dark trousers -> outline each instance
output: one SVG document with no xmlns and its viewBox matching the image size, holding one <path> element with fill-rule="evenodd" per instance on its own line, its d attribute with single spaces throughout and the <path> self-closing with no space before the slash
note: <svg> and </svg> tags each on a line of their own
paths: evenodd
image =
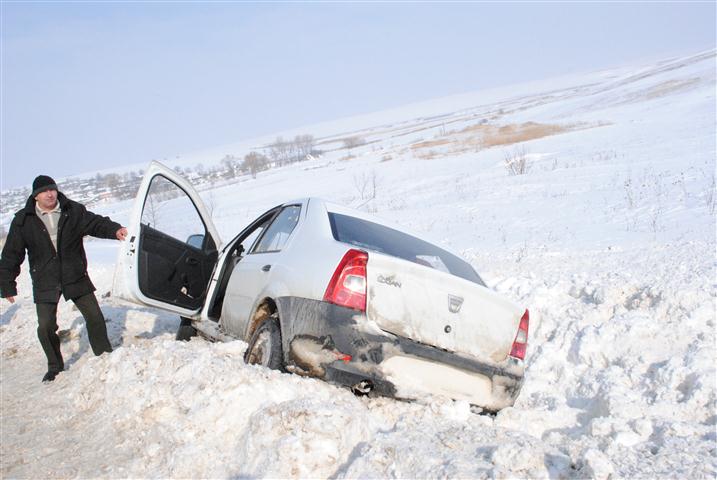
<svg viewBox="0 0 717 480">
<path fill-rule="evenodd" d="M 64 362 L 61 354 L 59 338 L 57 334 L 57 303 L 36 303 L 38 319 L 37 335 L 48 360 L 48 371 L 61 372 L 64 368 Z M 107 335 L 105 320 L 94 294 L 94 292 L 71 300 L 75 303 L 85 320 L 90 344 L 95 356 L 107 352 L 111 352 L 112 348 Z"/>
</svg>

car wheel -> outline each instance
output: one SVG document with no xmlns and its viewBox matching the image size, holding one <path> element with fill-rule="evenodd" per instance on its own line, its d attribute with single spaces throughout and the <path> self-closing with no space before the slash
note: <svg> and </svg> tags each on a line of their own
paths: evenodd
<svg viewBox="0 0 717 480">
<path fill-rule="evenodd" d="M 175 337 L 177 341 L 189 341 L 193 337 L 197 336 L 197 330 L 192 325 L 191 319 L 180 317 L 180 325 L 178 329 Z"/>
<path fill-rule="evenodd" d="M 283 357 L 281 341 L 281 335 L 278 318 L 274 314 L 264 320 L 257 328 L 252 335 L 244 357 L 245 363 L 252 364 L 262 365 L 272 369 L 279 370 L 283 370 Z"/>
</svg>

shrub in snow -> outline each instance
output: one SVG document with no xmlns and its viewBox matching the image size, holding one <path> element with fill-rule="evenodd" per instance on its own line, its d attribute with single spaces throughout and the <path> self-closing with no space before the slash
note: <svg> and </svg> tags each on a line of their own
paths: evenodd
<svg viewBox="0 0 717 480">
<path fill-rule="evenodd" d="M 510 176 L 511 175 L 522 175 L 528 173 L 530 166 L 527 159 L 527 150 L 524 145 L 519 145 L 509 152 L 504 152 L 504 165 Z"/>
</svg>

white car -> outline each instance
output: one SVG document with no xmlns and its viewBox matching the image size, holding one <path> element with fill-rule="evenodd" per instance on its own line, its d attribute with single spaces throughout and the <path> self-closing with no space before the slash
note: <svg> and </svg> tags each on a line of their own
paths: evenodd
<svg viewBox="0 0 717 480">
<path fill-rule="evenodd" d="M 211 339 L 240 339 L 248 342 L 245 361 L 345 385 L 359 393 L 373 393 L 407 399 L 423 398 L 428 394 L 443 395 L 495 411 L 513 404 L 523 383 L 529 312 L 487 288 L 472 267 L 458 256 L 372 216 L 316 198 L 308 198 L 284 203 L 264 213 L 229 241 L 223 244 L 202 201 L 190 184 L 166 166 L 152 162 L 139 189 L 129 224 L 129 240 L 122 243 L 115 279 L 114 296 L 179 314 L 183 319 L 179 338 L 198 332 Z"/>
</svg>

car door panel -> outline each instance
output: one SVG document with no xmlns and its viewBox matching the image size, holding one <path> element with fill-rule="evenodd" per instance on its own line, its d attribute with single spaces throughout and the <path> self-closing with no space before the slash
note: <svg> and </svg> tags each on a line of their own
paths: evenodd
<svg viewBox="0 0 717 480">
<path fill-rule="evenodd" d="M 201 307 L 206 289 L 217 257 L 217 251 L 206 252 L 190 247 L 172 237 L 142 224 L 141 229 L 139 248 L 139 288 L 147 297 L 193 310 Z"/>
<path fill-rule="evenodd" d="M 301 209 L 301 205 L 289 205 L 282 208 L 280 212 L 271 219 L 271 224 L 265 229 L 252 247 L 250 252 L 241 259 L 234 268 L 227 286 L 222 315 L 222 321 L 226 330 L 240 338 L 246 338 L 251 318 L 258 305 L 264 298 L 263 293 L 271 289 L 272 278 L 276 278 L 277 268 L 284 253 L 282 249 L 286 246 L 298 222 Z"/>
<path fill-rule="evenodd" d="M 200 197 L 188 181 L 158 162 L 152 162 L 146 172 L 137 194 L 127 228 L 129 240 L 122 243 L 118 257 L 113 288 L 114 296 L 136 303 L 164 309 L 191 318 L 199 318 L 217 262 L 220 239 L 209 214 Z"/>
<path fill-rule="evenodd" d="M 240 338 L 244 338 L 249 321 L 256 303 L 261 300 L 259 297 L 261 292 L 266 289 L 267 283 L 271 281 L 272 270 L 266 271 L 261 269 L 266 265 L 270 265 L 277 260 L 278 252 L 267 254 L 250 254 L 241 259 L 234 268 L 228 283 L 224 303 L 224 308 L 222 314 L 222 321 L 227 331 Z"/>
</svg>

